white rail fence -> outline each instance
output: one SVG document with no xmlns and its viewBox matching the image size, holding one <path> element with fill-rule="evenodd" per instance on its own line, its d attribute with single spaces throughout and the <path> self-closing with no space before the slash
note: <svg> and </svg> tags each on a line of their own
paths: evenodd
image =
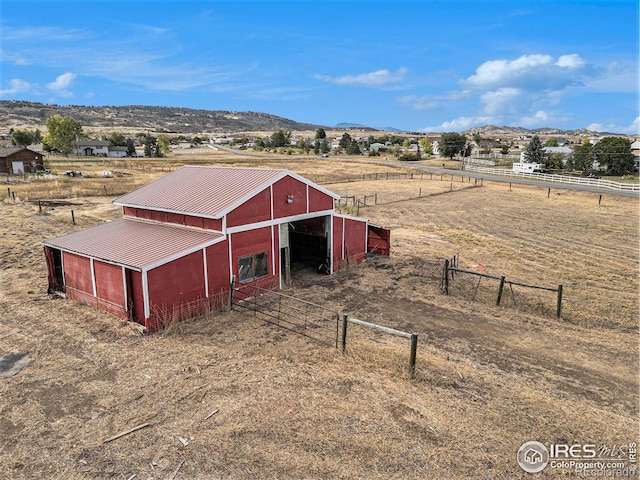
<svg viewBox="0 0 640 480">
<path fill-rule="evenodd" d="M 471 165 L 465 165 L 465 170 L 472 172 L 481 173 L 511 177 L 539 180 L 552 183 L 578 185 L 612 189 L 617 190 L 636 191 L 640 191 L 640 183 L 620 183 L 607 180 L 573 177 L 553 174 L 535 173 L 523 173 L 505 169 L 482 167 Z"/>
</svg>

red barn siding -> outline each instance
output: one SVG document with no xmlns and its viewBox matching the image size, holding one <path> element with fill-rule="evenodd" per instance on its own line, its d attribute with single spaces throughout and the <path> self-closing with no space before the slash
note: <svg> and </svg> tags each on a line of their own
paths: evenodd
<svg viewBox="0 0 640 480">
<path fill-rule="evenodd" d="M 191 226 L 195 227 L 204 228 L 204 219 L 201 217 L 197 217 L 193 216 L 185 215 L 185 225 L 187 226 Z"/>
<path fill-rule="evenodd" d="M 224 241 L 206 248 L 207 263 L 208 285 L 210 294 L 217 294 L 223 291 L 228 291 L 230 286 L 229 267 L 229 259 L 228 242 Z"/>
<path fill-rule="evenodd" d="M 120 266 L 109 264 L 94 260 L 94 267 L 96 286 L 96 293 L 99 298 L 118 305 L 124 309 L 125 307 L 125 300 L 122 273 L 122 267 Z"/>
<path fill-rule="evenodd" d="M 157 211 L 153 211 L 152 209 L 151 214 L 151 219 L 156 221 L 163 222 L 167 222 L 167 218 L 168 214 L 167 212 Z"/>
<path fill-rule="evenodd" d="M 363 221 L 347 218 L 345 218 L 344 234 L 345 254 L 346 256 L 346 246 L 348 245 L 349 262 L 352 264 L 361 262 L 366 258 L 367 248 L 367 223 Z"/>
<path fill-rule="evenodd" d="M 312 212 L 327 210 L 334 210 L 334 199 L 330 196 L 314 188 L 309 187 L 309 211 Z"/>
<path fill-rule="evenodd" d="M 236 208 L 227 215 L 227 227 L 243 225 L 270 220 L 271 216 L 271 210 L 270 189 L 266 188 L 246 202 Z"/>
<path fill-rule="evenodd" d="M 87 293 L 93 296 L 93 284 L 91 274 L 90 258 L 82 257 L 67 252 L 63 252 L 63 261 L 65 280 L 65 286 L 67 289 L 71 289 Z"/>
<path fill-rule="evenodd" d="M 273 202 L 274 218 L 282 218 L 307 213 L 307 203 L 306 184 L 288 176 L 276 182 L 272 185 L 273 195 Z M 293 196 L 293 201 L 289 204 L 287 200 L 288 196 Z"/>
<path fill-rule="evenodd" d="M 339 217 L 333 217 L 332 240 L 332 250 L 333 266 L 333 270 L 336 271 L 342 268 L 343 264 L 346 264 L 346 262 L 343 258 L 343 246 L 342 242 L 343 224 L 343 219 Z"/>
<path fill-rule="evenodd" d="M 151 270 L 148 273 L 149 302 L 153 313 L 153 305 L 161 309 L 163 305 L 175 305 L 192 301 L 205 297 L 205 288 L 203 258 L 202 250 L 188 255 Z"/>
<path fill-rule="evenodd" d="M 212 230 L 220 232 L 222 231 L 222 221 L 223 220 L 219 219 L 203 218 L 204 224 L 204 228 L 210 230 Z"/>
</svg>

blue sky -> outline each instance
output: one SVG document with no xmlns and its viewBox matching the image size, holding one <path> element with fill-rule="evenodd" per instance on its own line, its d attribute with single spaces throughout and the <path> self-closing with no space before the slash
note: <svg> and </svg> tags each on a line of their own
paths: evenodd
<svg viewBox="0 0 640 480">
<path fill-rule="evenodd" d="M 584 128 L 617 133 L 639 134 L 639 9 L 637 0 L 611 1 L 453 1 L 254 1 L 56 1 L 2 0 L 0 7 L 0 100 L 25 100 L 66 105 L 156 105 L 220 110 L 265 112 L 298 121 L 330 126 L 344 122 L 414 131 L 458 131 L 489 124 L 527 127 Z"/>
</svg>

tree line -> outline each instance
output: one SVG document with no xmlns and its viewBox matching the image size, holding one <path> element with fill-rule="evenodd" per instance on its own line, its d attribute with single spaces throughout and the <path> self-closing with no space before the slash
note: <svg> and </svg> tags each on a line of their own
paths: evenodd
<svg viewBox="0 0 640 480">
<path fill-rule="evenodd" d="M 545 164 L 548 169 L 564 169 L 581 171 L 586 174 L 600 169 L 612 175 L 622 175 L 632 172 L 635 167 L 630 140 L 622 137 L 606 137 L 593 144 L 587 139 L 580 145 L 574 148 L 573 154 L 566 157 L 561 153 L 547 151 L 544 147 L 557 146 L 557 142 L 550 138 L 544 145 L 537 134 L 526 147 L 523 154 L 525 162 Z M 39 130 L 18 129 L 12 130 L 12 143 L 17 146 L 25 147 L 32 144 L 42 142 L 43 150 L 69 156 L 80 141 L 89 139 L 80 122 L 71 117 L 56 114 L 46 120 L 47 133 L 43 136 Z M 363 142 L 358 142 L 345 132 L 339 140 L 338 150 L 350 155 L 360 155 L 367 148 L 370 156 L 379 155 L 381 151 L 390 153 L 402 160 L 420 160 L 422 154 L 432 154 L 432 145 L 427 138 L 418 140 L 387 134 L 378 137 L 371 135 Z M 165 133 L 155 136 L 148 133 L 138 133 L 132 138 L 118 132 L 114 132 L 102 138 L 112 146 L 126 146 L 128 156 L 136 156 L 136 146 L 144 146 L 144 157 L 162 157 L 170 152 L 172 144 L 188 138 L 181 136 L 176 139 Z M 308 154 L 312 149 L 315 154 L 328 154 L 332 149 L 324 129 L 318 127 L 313 140 L 301 138 L 293 145 L 291 141 L 292 132 L 279 128 L 269 136 L 255 140 L 253 149 L 261 150 L 296 147 Z M 442 157 L 467 156 L 471 155 L 471 143 L 464 134 L 451 132 L 440 134 L 439 153 Z M 188 139 L 193 144 L 197 145 L 209 140 L 206 136 L 195 136 Z M 417 144 L 417 153 L 411 154 L 403 152 L 413 144 Z M 511 143 L 501 146 L 501 153 L 508 153 Z M 478 133 L 472 138 L 479 144 L 482 139 Z M 234 141 L 249 143 L 247 138 Z M 369 148 L 375 144 L 380 144 L 378 149 Z"/>
</svg>

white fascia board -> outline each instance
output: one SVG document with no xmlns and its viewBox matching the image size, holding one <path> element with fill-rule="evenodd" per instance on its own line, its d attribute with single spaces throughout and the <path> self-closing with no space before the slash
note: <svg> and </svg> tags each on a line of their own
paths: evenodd
<svg viewBox="0 0 640 480">
<path fill-rule="evenodd" d="M 92 260 L 97 260 L 101 262 L 116 266 L 127 268 L 135 271 L 142 272 L 143 268 L 130 265 L 99 257 L 95 256 L 88 255 L 71 249 L 60 247 L 54 244 L 51 244 L 45 241 L 41 243 L 46 247 L 52 248 L 81 257 L 86 258 Z"/>
<path fill-rule="evenodd" d="M 322 211 L 313 212 L 286 217 L 283 217 L 270 220 L 227 228 L 227 234 L 236 233 L 267 227 L 280 224 L 313 218 L 328 216 L 332 216 L 334 214 L 334 210 L 324 210 Z"/>
</svg>

